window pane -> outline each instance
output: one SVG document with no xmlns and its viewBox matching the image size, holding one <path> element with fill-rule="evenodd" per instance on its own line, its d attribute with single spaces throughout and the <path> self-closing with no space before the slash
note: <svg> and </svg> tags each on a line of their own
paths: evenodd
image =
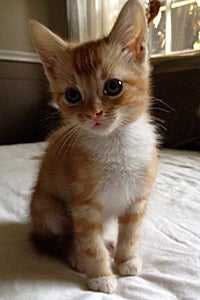
<svg viewBox="0 0 200 300">
<path fill-rule="evenodd" d="M 195 0 L 192 4 L 192 1 L 184 0 L 186 1 L 173 1 L 172 6 L 171 12 L 172 24 L 172 45 L 171 51 L 177 51 L 190 50 L 198 48 L 198 46 L 200 50 L 200 8 Z"/>
<path fill-rule="evenodd" d="M 154 20 L 152 25 L 149 31 L 149 35 L 150 45 L 151 54 L 167 54 L 172 52 L 192 50 L 200 50 L 200 0 L 166 0 L 161 2 L 161 6 L 160 11 L 158 15 Z"/>
</svg>

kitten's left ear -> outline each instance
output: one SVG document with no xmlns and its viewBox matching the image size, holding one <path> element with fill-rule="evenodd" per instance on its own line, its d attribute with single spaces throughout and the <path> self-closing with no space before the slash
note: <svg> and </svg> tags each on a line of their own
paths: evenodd
<svg viewBox="0 0 200 300">
<path fill-rule="evenodd" d="M 110 42 L 116 44 L 120 44 L 122 48 L 122 51 L 129 50 L 133 52 L 136 61 L 141 62 L 143 61 L 146 55 L 147 43 L 147 22 L 144 3 L 143 0 L 128 0 L 122 9 L 110 33 L 108 38 Z"/>
</svg>

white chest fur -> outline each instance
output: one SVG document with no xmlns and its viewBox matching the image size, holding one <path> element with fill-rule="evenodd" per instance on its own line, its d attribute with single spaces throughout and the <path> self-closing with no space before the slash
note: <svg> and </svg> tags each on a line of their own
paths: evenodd
<svg viewBox="0 0 200 300">
<path fill-rule="evenodd" d="M 101 163 L 101 167 L 103 170 L 105 175 L 99 183 L 97 190 L 97 196 L 95 200 L 103 205 L 104 209 L 103 215 L 106 219 L 113 215 L 116 216 L 123 212 L 134 200 L 146 194 L 146 168 L 151 160 L 155 145 L 155 137 L 152 126 L 145 121 L 144 118 L 140 118 L 138 121 L 119 130 L 104 138 L 99 142 L 99 139 L 95 137 L 90 143 L 89 147 Z"/>
</svg>

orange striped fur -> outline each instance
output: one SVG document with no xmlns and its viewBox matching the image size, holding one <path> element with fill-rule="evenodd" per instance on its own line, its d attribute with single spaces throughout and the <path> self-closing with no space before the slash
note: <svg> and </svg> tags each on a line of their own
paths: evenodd
<svg viewBox="0 0 200 300">
<path fill-rule="evenodd" d="M 150 98 L 149 85 L 149 69 L 147 45 L 147 27 L 144 7 L 139 0 L 129 0 L 122 10 L 110 34 L 106 37 L 96 41 L 91 41 L 81 44 L 71 44 L 64 41 L 45 27 L 37 22 L 31 22 L 31 28 L 32 36 L 44 67 L 55 101 L 59 107 L 63 120 L 63 125 L 49 137 L 47 150 L 43 158 L 31 202 L 31 216 L 33 228 L 33 237 L 44 245 L 47 238 L 49 246 L 51 241 L 58 240 L 64 257 L 73 268 L 86 274 L 88 287 L 93 290 L 109 293 L 114 292 L 117 286 L 117 280 L 111 267 L 109 252 L 103 239 L 105 226 L 112 217 L 118 219 L 119 229 L 117 245 L 114 256 L 115 260 L 115 270 L 122 275 L 135 275 L 141 269 L 141 261 L 137 255 L 136 247 L 142 221 L 145 214 L 148 197 L 150 193 L 155 179 L 157 166 L 156 139 L 153 126 L 150 120 L 149 111 Z"/>
</svg>

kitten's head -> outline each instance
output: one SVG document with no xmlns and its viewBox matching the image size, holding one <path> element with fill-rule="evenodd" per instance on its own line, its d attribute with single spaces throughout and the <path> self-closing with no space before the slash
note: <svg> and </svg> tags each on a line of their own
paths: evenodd
<svg viewBox="0 0 200 300">
<path fill-rule="evenodd" d="M 135 121 L 139 117 L 147 110 L 148 106 L 149 73 L 147 47 L 147 28 L 145 10 L 138 0 L 129 0 L 123 8 L 110 34 L 106 37 L 96 41 L 92 41 L 77 45 L 69 43 L 64 41 L 38 22 L 31 22 L 31 28 L 33 39 L 41 59 L 53 93 L 55 101 L 58 105 L 66 123 L 70 123 L 76 126 L 80 126 L 86 130 L 97 134 L 104 135 L 108 134 L 119 127 Z"/>
</svg>

